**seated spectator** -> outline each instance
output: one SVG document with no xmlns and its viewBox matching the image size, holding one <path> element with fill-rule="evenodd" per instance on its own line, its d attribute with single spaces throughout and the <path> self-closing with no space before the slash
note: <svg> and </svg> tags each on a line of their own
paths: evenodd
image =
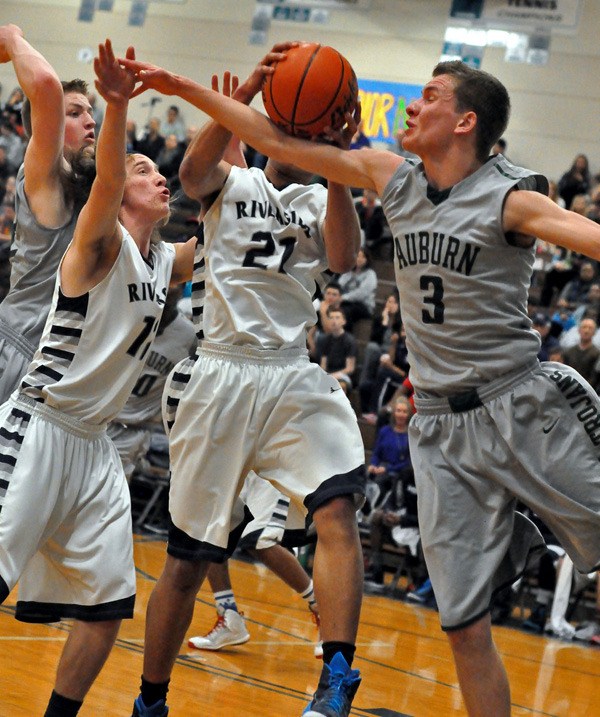
<svg viewBox="0 0 600 717">
<path fill-rule="evenodd" d="M 3 124 L 9 125 L 17 136 L 22 137 L 24 134 L 22 119 L 22 108 L 25 97 L 22 88 L 17 85 L 12 91 L 7 101 L 4 106 L 2 113 Z"/>
<path fill-rule="evenodd" d="M 4 200 L 0 206 L 0 240 L 4 240 L 8 241 L 11 239 L 13 226 L 15 219 L 15 215 L 14 202 L 4 202 Z"/>
<path fill-rule="evenodd" d="M 407 399 L 412 407 L 413 413 L 416 412 L 414 401 L 414 389 L 408 375 L 395 390 L 390 399 L 380 407 L 374 419 L 367 417 L 367 422 L 371 424 L 375 423 L 377 432 L 384 426 L 388 424 L 391 416 L 397 399 L 402 397 Z M 366 419 L 365 414 L 361 418 Z"/>
<path fill-rule="evenodd" d="M 387 224 L 380 201 L 375 191 L 370 189 L 364 189 L 361 196 L 355 200 L 355 204 L 363 237 L 364 243 L 368 249 L 376 249 L 386 238 L 385 229 L 387 228 Z"/>
<path fill-rule="evenodd" d="M 551 333 L 556 337 L 562 337 L 562 334 L 569 331 L 578 325 L 578 321 L 574 318 L 573 313 L 567 306 L 566 302 L 559 300 L 556 304 L 556 309 L 551 318 L 552 324 Z"/>
<path fill-rule="evenodd" d="M 179 109 L 177 105 L 170 105 L 167 110 L 166 119 L 160 124 L 160 132 L 166 139 L 170 134 L 174 134 L 178 143 L 184 143 L 186 138 L 186 129 L 184 121 Z"/>
<path fill-rule="evenodd" d="M 587 194 L 591 187 L 591 178 L 589 168 L 589 163 L 586 155 L 579 153 L 575 158 L 569 170 L 562 175 L 558 183 L 558 190 L 561 197 L 564 201 L 567 209 L 571 209 L 572 202 L 576 195 Z"/>
<path fill-rule="evenodd" d="M 9 174 L 16 174 L 18 169 L 22 163 L 27 143 L 27 138 L 18 134 L 14 127 L 6 122 L 0 122 L 0 145 L 4 150 L 6 154 L 6 164 L 9 169 Z"/>
<path fill-rule="evenodd" d="M 359 383 L 359 385 L 369 384 L 374 385 L 376 374 L 382 354 L 389 353 L 392 336 L 400 331 L 401 323 L 398 296 L 394 291 L 387 297 L 381 313 L 373 317 L 369 341 L 365 348 Z"/>
<path fill-rule="evenodd" d="M 174 180 L 178 180 L 179 169 L 185 152 L 183 145 L 179 142 L 175 134 L 171 133 L 165 137 L 165 142 L 156 159 L 156 163 L 161 174 L 166 177 L 169 187 Z"/>
<path fill-rule="evenodd" d="M 394 392 L 408 376 L 409 367 L 405 340 L 406 336 L 404 328 L 401 324 L 399 333 L 394 333 L 391 340 L 389 353 L 382 354 L 374 382 L 367 381 L 359 386 L 361 405 L 364 420 L 374 424 L 377 420 L 377 413 L 386 402 L 390 399 Z"/>
<path fill-rule="evenodd" d="M 597 364 L 600 357 L 600 350 L 593 343 L 593 339 L 597 329 L 596 321 L 590 317 L 584 317 L 579 324 L 579 343 L 564 350 L 564 362 L 573 368 L 595 388 L 599 385 L 599 380 L 597 368 Z"/>
<path fill-rule="evenodd" d="M 550 333 L 552 322 L 549 316 L 543 313 L 536 313 L 532 318 L 532 328 L 536 330 L 540 335 L 541 339 L 541 346 L 537 356 L 540 361 L 549 361 L 551 354 L 560 349 L 560 343 L 558 339 Z"/>
<path fill-rule="evenodd" d="M 352 376 L 356 367 L 357 346 L 356 341 L 350 333 L 346 332 L 344 327 L 346 322 L 344 313 L 341 309 L 329 308 L 328 313 L 329 324 L 332 330 L 322 339 L 320 365 L 328 374 L 337 379 L 343 391 L 347 394 L 352 390 Z"/>
<path fill-rule="evenodd" d="M 596 269 L 593 263 L 589 261 L 583 261 L 580 266 L 578 275 L 569 281 L 562 290 L 558 299 L 564 301 L 570 310 L 574 310 L 587 303 L 588 294 L 596 276 Z"/>
<path fill-rule="evenodd" d="M 352 270 L 341 275 L 338 280 L 342 294 L 342 301 L 341 306 L 345 314 L 348 331 L 352 331 L 355 322 L 362 318 L 371 318 L 375 305 L 375 301 L 377 286 L 377 275 L 371 267 L 370 256 L 367 249 L 360 249 L 357 255 L 356 264 Z"/>
<path fill-rule="evenodd" d="M 137 125 L 134 120 L 128 119 L 126 123 L 126 147 L 128 153 L 133 153 L 138 152 Z"/>
<path fill-rule="evenodd" d="M 153 161 L 156 162 L 158 156 L 165 143 L 165 138 L 160 132 L 160 120 L 157 116 L 150 119 L 145 132 L 138 142 L 138 147 L 137 151 L 148 157 Z"/>
<path fill-rule="evenodd" d="M 0 185 L 3 189 L 5 187 L 7 179 L 11 176 L 17 175 L 16 174 L 17 169 L 9 163 L 6 148 L 0 145 Z"/>
<path fill-rule="evenodd" d="M 598 324 L 600 319 L 600 283 L 596 280 L 591 285 L 588 292 L 586 302 L 577 307 L 572 313 L 572 317 L 576 324 L 580 322 L 584 315 L 593 316 Z"/>
<path fill-rule="evenodd" d="M 4 193 L 2 198 L 2 202 L 9 204 L 14 206 L 15 202 L 16 190 L 16 175 L 10 175 L 6 180 L 4 187 Z"/>
<path fill-rule="evenodd" d="M 331 328 L 328 314 L 329 308 L 341 308 L 342 295 L 339 283 L 334 280 L 330 280 L 324 288 L 322 300 L 317 299 L 314 303 L 317 314 L 317 323 L 309 329 L 307 333 L 307 344 L 310 356 L 313 361 L 320 362 L 320 356 L 322 352 L 321 344 L 325 335 L 331 332 Z"/>
<path fill-rule="evenodd" d="M 577 275 L 582 260 L 581 256 L 561 247 L 554 247 L 553 253 L 550 263 L 546 270 L 540 297 L 540 305 L 545 308 L 549 307 L 554 303 L 556 292 L 560 293 L 567 283 Z"/>
<path fill-rule="evenodd" d="M 408 425 L 414 411 L 409 401 L 404 397 L 398 397 L 395 401 L 389 422 L 378 430 L 369 465 L 367 469 L 367 481 L 374 481 L 379 489 L 379 495 L 382 499 L 388 492 L 401 470 L 410 466 L 410 458 L 408 438 Z M 380 501 L 375 500 L 375 507 Z"/>
</svg>

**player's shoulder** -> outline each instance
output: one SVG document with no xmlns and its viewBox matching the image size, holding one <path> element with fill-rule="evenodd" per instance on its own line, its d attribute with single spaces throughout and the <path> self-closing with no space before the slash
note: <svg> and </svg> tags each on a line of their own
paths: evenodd
<svg viewBox="0 0 600 717">
<path fill-rule="evenodd" d="M 548 180 L 545 176 L 534 170 L 516 165 L 509 161 L 501 154 L 493 158 L 489 165 L 490 171 L 506 180 L 510 183 L 517 189 L 533 191 L 547 195 L 549 188 Z"/>
</svg>

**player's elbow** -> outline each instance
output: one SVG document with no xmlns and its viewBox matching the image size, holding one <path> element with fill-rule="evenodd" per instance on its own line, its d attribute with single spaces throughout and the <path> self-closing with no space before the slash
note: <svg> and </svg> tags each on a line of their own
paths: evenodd
<svg viewBox="0 0 600 717">
<path fill-rule="evenodd" d="M 194 172 L 190 161 L 184 157 L 179 168 L 179 177 L 183 191 L 189 196 L 193 197 L 195 193 L 194 190 L 197 185 L 197 173 Z"/>
<path fill-rule="evenodd" d="M 54 106 L 57 104 L 62 107 L 64 94 L 61 82 L 57 75 L 53 72 L 52 68 L 43 67 L 36 72 L 32 86 L 27 88 L 27 94 L 32 105 L 38 105 L 43 103 L 49 106 Z"/>
</svg>

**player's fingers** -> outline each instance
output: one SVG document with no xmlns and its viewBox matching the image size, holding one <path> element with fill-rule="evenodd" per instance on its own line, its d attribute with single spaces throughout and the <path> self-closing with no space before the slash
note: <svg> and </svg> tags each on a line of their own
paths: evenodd
<svg viewBox="0 0 600 717">
<path fill-rule="evenodd" d="M 111 65 L 115 63 L 115 57 L 112 46 L 111 40 L 107 38 L 104 43 L 105 45 L 107 62 Z"/>
<path fill-rule="evenodd" d="M 106 64 L 106 56 L 107 58 L 105 46 L 102 42 L 98 46 L 98 58 L 100 65 L 102 65 Z"/>
<path fill-rule="evenodd" d="M 137 88 L 136 87 L 130 96 L 131 100 L 132 99 L 138 96 L 144 92 L 148 87 L 143 81 Z"/>
<path fill-rule="evenodd" d="M 223 88 L 222 92 L 225 96 L 230 97 L 231 95 L 231 74 L 228 70 L 223 73 Z"/>
</svg>

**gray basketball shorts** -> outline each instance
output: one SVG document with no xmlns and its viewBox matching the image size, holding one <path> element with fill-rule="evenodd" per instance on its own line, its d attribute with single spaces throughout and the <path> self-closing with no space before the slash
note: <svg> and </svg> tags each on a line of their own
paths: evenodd
<svg viewBox="0 0 600 717">
<path fill-rule="evenodd" d="M 309 360 L 305 350 L 294 349 L 271 351 L 203 343 L 192 366 L 189 361 L 174 369 L 163 398 L 163 412 L 169 412 L 174 404 L 170 387 L 174 387 L 176 407 L 169 434 L 171 471 L 169 506 L 174 527 L 197 544 L 194 556 L 190 550 L 179 556 L 221 561 L 239 512 L 234 509 L 246 476 L 252 470 L 290 499 L 290 505 L 304 517 L 329 499 L 341 495 L 353 495 L 357 506 L 362 504 L 365 480 L 363 443 L 354 412 L 338 382 Z M 182 366 L 190 368 L 190 373 L 182 379 Z M 169 537 L 169 552 L 174 555 L 174 545 Z"/>
<path fill-rule="evenodd" d="M 16 618 L 32 622 L 49 622 L 71 617 L 86 621 L 114 620 L 133 616 L 135 585 L 129 491 L 118 454 L 104 427 L 90 426 L 23 396 L 10 400 L 0 407 L 0 590 L 3 598 L 20 581 Z"/>
<path fill-rule="evenodd" d="M 151 440 L 151 433 L 150 429 L 144 426 L 127 425 L 117 422 L 108 424 L 107 433 L 109 437 L 113 442 L 119 454 L 127 481 L 129 482 L 138 463 L 146 454 L 150 446 Z"/>
<path fill-rule="evenodd" d="M 419 520 L 423 548 L 444 630 L 466 627 L 488 611 L 494 588 L 511 583 L 524 567 L 528 551 L 540 543 L 529 522 L 514 511 L 517 499 L 527 505 L 546 523 L 582 573 L 590 572 L 600 565 L 600 401 L 594 390 L 577 372 L 561 363 L 533 363 L 481 388 L 446 399 L 418 397 L 415 402 L 417 411 L 408 429 L 418 497 Z M 512 576 L 506 562 L 513 566 Z"/>
</svg>

